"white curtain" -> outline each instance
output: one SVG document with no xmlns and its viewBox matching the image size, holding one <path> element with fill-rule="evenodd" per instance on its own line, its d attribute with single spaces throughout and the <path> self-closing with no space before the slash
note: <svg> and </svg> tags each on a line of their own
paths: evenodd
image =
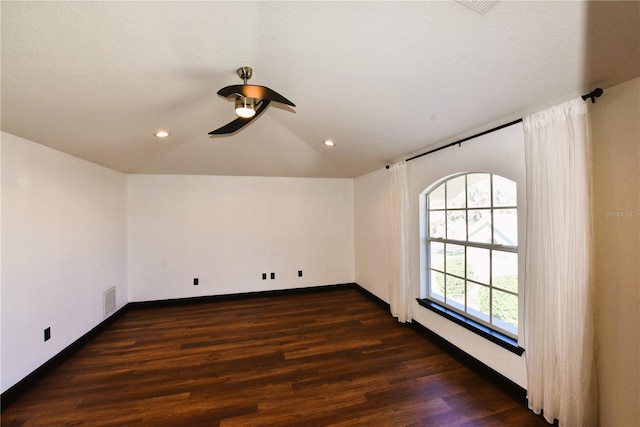
<svg viewBox="0 0 640 427">
<path fill-rule="evenodd" d="M 390 248 L 389 252 L 390 258 L 389 272 L 390 276 L 389 293 L 391 314 L 401 322 L 411 321 L 410 305 L 411 301 L 411 292 L 409 278 L 409 246 L 408 223 L 408 196 L 406 162 L 403 161 L 395 164 L 390 167 L 391 176 L 390 181 Z"/>
<path fill-rule="evenodd" d="M 584 426 L 597 425 L 597 393 L 594 348 L 594 312 L 591 245 L 590 158 L 587 106 L 581 98 L 577 99 L 524 118 L 527 204 L 527 226 L 524 304 L 525 316 L 524 338 L 528 379 L 528 405 L 536 414 L 542 412 L 549 423 L 558 418 L 560 426 Z"/>
</svg>

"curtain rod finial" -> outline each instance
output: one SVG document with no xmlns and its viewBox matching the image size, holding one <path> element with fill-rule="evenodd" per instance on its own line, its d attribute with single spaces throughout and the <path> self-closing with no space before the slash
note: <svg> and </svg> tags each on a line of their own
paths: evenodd
<svg viewBox="0 0 640 427">
<path fill-rule="evenodd" d="M 586 101 L 587 99 L 591 99 L 592 103 L 595 103 L 595 98 L 600 97 L 604 92 L 602 88 L 596 88 L 591 92 L 582 96 L 582 99 Z"/>
</svg>

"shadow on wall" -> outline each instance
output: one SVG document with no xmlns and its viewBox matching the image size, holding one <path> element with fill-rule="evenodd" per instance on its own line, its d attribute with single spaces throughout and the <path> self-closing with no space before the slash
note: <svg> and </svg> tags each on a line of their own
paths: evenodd
<svg viewBox="0 0 640 427">
<path fill-rule="evenodd" d="M 585 61 L 583 75 L 583 90 L 591 91 L 595 86 L 605 89 L 630 80 L 640 76 L 640 1 L 588 1 L 587 6 L 587 14 L 585 34 Z"/>
</svg>

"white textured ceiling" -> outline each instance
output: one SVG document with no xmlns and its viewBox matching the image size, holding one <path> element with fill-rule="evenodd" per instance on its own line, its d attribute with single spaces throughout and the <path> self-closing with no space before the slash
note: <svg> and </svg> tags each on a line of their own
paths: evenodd
<svg viewBox="0 0 640 427">
<path fill-rule="evenodd" d="M 148 173 L 333 177 L 355 177 L 437 144 L 539 110 L 600 87 L 609 87 L 640 75 L 640 2 L 500 2 L 483 16 L 451 0 L 434 2 L 148 2 L 1 2 L 1 130 L 126 173 Z M 245 64 L 255 69 L 250 83 L 268 86 L 296 103 L 294 110 L 273 106 L 245 129 L 229 137 L 209 137 L 206 133 L 234 119 L 232 103 L 215 94 L 220 87 L 241 83 L 234 71 Z M 160 141 L 152 135 L 158 128 L 171 130 L 171 137 Z M 331 150 L 321 143 L 328 137 L 337 143 Z"/>
</svg>

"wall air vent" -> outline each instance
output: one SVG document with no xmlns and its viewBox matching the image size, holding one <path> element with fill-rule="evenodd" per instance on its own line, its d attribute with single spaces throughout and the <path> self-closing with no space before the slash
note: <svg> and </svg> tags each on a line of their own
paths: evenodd
<svg viewBox="0 0 640 427">
<path fill-rule="evenodd" d="M 115 286 L 108 289 L 103 292 L 103 315 L 106 316 L 116 310 L 116 288 Z"/>
<path fill-rule="evenodd" d="M 483 15 L 491 9 L 499 0 L 455 0 L 460 4 L 478 13 Z"/>
</svg>

